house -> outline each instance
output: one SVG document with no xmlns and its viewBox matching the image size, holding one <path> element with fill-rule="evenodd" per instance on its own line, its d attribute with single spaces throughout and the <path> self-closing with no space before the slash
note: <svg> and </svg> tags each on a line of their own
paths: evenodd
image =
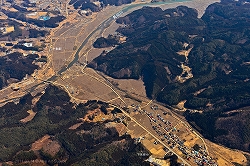
<svg viewBox="0 0 250 166">
<path fill-rule="evenodd" d="M 40 20 L 46 21 L 50 19 L 50 17 L 48 16 L 40 16 L 39 19 Z"/>
<path fill-rule="evenodd" d="M 22 44 L 26 47 L 33 47 L 33 43 L 24 43 Z"/>
</svg>

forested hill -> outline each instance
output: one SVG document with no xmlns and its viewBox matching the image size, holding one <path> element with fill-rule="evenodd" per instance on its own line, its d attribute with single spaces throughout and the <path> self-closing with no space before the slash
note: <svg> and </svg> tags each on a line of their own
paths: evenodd
<svg viewBox="0 0 250 166">
<path fill-rule="evenodd" d="M 34 71 L 36 69 L 38 69 L 38 66 L 32 63 L 39 60 L 39 56 L 36 54 L 29 54 L 28 56 L 24 57 L 22 53 L 16 52 L 0 57 L 0 90 L 5 87 L 12 83 L 20 81 L 27 75 L 31 75 Z"/>
<path fill-rule="evenodd" d="M 88 10 L 88 9 L 94 12 L 99 12 L 102 8 L 106 6 L 111 5 L 119 6 L 123 4 L 128 4 L 133 2 L 136 0 L 105 0 L 99 1 L 100 3 L 100 5 L 96 5 L 98 4 L 98 1 L 88 0 L 70 0 L 69 4 L 70 4 L 71 6 L 72 4 L 75 9 Z"/>
<path fill-rule="evenodd" d="M 193 121 L 199 126 L 199 130 L 209 138 L 228 145 L 228 146 L 248 150 L 250 141 L 250 124 L 243 124 L 244 130 L 232 134 L 229 129 L 221 128 L 217 125 L 219 117 L 225 117 L 224 113 L 227 111 L 250 105 L 250 31 L 250 4 L 246 1 L 223 0 L 221 3 L 216 3 L 209 6 L 201 19 L 197 18 L 197 10 L 182 6 L 172 9 L 163 10 L 159 8 L 155 8 L 145 7 L 117 20 L 122 25 L 117 31 L 128 37 L 126 43 L 120 44 L 112 51 L 103 54 L 92 61 L 89 66 L 104 72 L 109 75 L 116 78 L 130 78 L 135 79 L 142 78 L 146 86 L 146 90 L 148 97 L 156 97 L 158 101 L 162 102 L 169 105 L 175 105 L 181 101 L 186 100 L 185 108 L 203 110 L 203 114 L 187 112 L 186 115 L 188 120 Z M 230 133 L 236 137 L 230 142 L 226 142 L 222 135 L 227 135 Z M 184 72 L 181 67 L 188 66 L 192 70 Z M 188 58 L 182 55 L 186 52 L 190 51 Z"/>
<path fill-rule="evenodd" d="M 120 136 L 117 130 L 113 126 L 107 127 L 110 122 L 117 124 L 115 120 L 107 120 L 100 122 L 94 122 L 82 121 L 79 119 L 86 116 L 89 111 L 96 110 L 102 107 L 107 108 L 108 105 L 99 101 L 89 101 L 83 104 L 76 105 L 75 103 L 70 102 L 70 98 L 66 92 L 59 88 L 52 86 L 48 86 L 44 93 L 40 93 L 35 96 L 28 94 L 22 97 L 18 103 L 8 103 L 1 107 L 0 118 L 1 116 L 0 131 L 0 146 L 5 148 L 0 148 L 0 161 L 2 165 L 9 165 L 10 161 L 15 165 L 58 165 L 65 166 L 74 165 L 89 166 L 100 165 L 104 166 L 115 165 L 136 165 L 149 166 L 149 163 L 146 162 L 147 156 L 138 156 L 138 152 L 150 154 L 141 144 L 134 144 L 134 140 L 130 136 L 125 134 Z M 27 119 L 28 114 L 27 110 L 36 113 L 32 119 Z M 80 123 L 80 126 L 73 128 L 69 127 Z M 38 146 L 33 144 L 35 141 L 40 144 Z M 43 136 L 49 136 L 48 140 Z M 34 99 L 39 101 L 34 103 Z M 88 116 L 94 119 L 95 117 Z"/>
</svg>

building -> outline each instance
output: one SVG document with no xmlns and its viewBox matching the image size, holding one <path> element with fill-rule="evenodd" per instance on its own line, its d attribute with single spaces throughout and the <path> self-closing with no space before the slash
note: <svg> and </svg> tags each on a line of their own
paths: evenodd
<svg viewBox="0 0 250 166">
<path fill-rule="evenodd" d="M 34 19 L 45 20 L 45 21 L 50 19 L 49 15 L 48 17 L 48 12 L 44 12 L 42 11 L 40 12 L 33 12 L 26 14 L 26 17 L 29 18 Z"/>
<path fill-rule="evenodd" d="M 33 12 L 28 14 L 25 16 L 32 17 L 30 16 L 35 16 L 39 13 L 35 12 Z"/>
<path fill-rule="evenodd" d="M 40 20 L 46 21 L 50 19 L 50 17 L 48 16 L 40 16 L 39 19 Z"/>
<path fill-rule="evenodd" d="M 154 158 L 155 157 L 150 156 L 146 161 L 147 161 L 156 166 L 163 166 L 163 165 L 167 166 L 170 165 L 166 163 L 166 161 Z"/>
<path fill-rule="evenodd" d="M 15 30 L 14 26 L 9 26 L 5 27 L 1 27 L 0 30 L 3 34 L 5 34 L 13 32 Z"/>
<path fill-rule="evenodd" d="M 33 47 L 33 43 L 24 43 L 22 44 L 26 47 Z"/>
</svg>

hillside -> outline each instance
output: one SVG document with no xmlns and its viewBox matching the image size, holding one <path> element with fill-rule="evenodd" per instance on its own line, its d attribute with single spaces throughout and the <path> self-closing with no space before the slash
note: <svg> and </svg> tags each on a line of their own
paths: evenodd
<svg viewBox="0 0 250 166">
<path fill-rule="evenodd" d="M 26 17 L 27 14 L 29 14 L 29 12 L 21 11 L 16 12 L 14 11 L 6 10 L 2 9 L 2 12 L 8 16 L 9 18 L 13 18 L 21 21 L 26 22 L 30 24 L 34 24 L 39 27 L 41 27 L 56 28 L 58 26 L 59 22 L 63 21 L 66 18 L 63 16 L 59 16 L 61 15 L 53 17 L 52 17 L 48 20 L 43 21 L 45 20 L 34 19 Z"/>
<path fill-rule="evenodd" d="M 186 112 L 185 116 L 201 132 L 210 139 L 231 147 L 249 151 L 250 137 L 249 126 L 248 122 L 242 126 L 243 130 L 237 130 L 231 131 L 223 125 L 218 125 L 227 120 L 220 120 L 225 116 L 225 112 L 250 105 L 250 54 L 250 28 L 250 5 L 243 0 L 239 1 L 224 0 L 220 3 L 216 3 L 209 6 L 201 19 L 197 18 L 197 10 L 182 6 L 172 9 L 163 10 L 159 8 L 155 8 L 145 7 L 117 20 L 122 25 L 116 30 L 127 37 L 126 43 L 120 44 L 112 51 L 103 54 L 92 61 L 89 66 L 104 72 L 109 75 L 116 78 L 124 78 L 137 79 L 142 78 L 146 87 L 146 92 L 148 97 L 153 98 L 168 105 L 175 105 L 184 100 L 186 101 L 185 107 L 191 110 Z M 250 114 L 246 110 L 243 115 L 239 116 L 230 115 L 236 122 L 231 124 L 238 127 L 237 121 L 239 117 L 245 119 Z M 204 113 L 193 113 L 192 109 L 201 110 Z M 244 146 L 240 146 L 239 142 L 244 143 Z M 226 137 L 234 138 L 229 141 Z"/>
<path fill-rule="evenodd" d="M 0 57 L 0 88 L 1 90 L 4 86 L 5 87 L 11 83 L 21 81 L 26 75 L 30 75 L 35 71 L 33 70 L 38 69 L 38 66 L 32 63 L 39 57 L 39 56 L 35 54 L 31 54 L 25 57 L 24 57 L 22 53 L 17 52 L 13 52 L 15 53 L 12 53 L 2 57 Z"/>
<path fill-rule="evenodd" d="M 9 103 L 1 107 L 0 118 L 0 146 L 5 148 L 0 148 L 0 164 L 8 161 L 12 161 L 14 165 L 33 165 L 32 160 L 39 159 L 34 162 L 39 165 L 84 165 L 88 166 L 99 165 L 150 165 L 144 161 L 145 157 L 136 155 L 139 152 L 147 152 L 141 144 L 134 144 L 134 140 L 130 136 L 125 134 L 120 136 L 115 127 L 107 126 L 109 122 L 116 123 L 109 120 L 95 123 L 81 120 L 89 111 L 98 109 L 102 107 L 107 107 L 107 104 L 95 101 L 88 101 L 87 103 L 77 105 L 70 102 L 70 98 L 66 92 L 54 86 L 50 86 L 46 88 L 45 93 L 40 93 L 34 96 L 28 94 L 20 99 L 19 104 Z M 33 118 L 23 121 L 28 115 L 27 110 L 32 110 L 35 114 Z M 79 123 L 78 127 L 72 128 L 70 127 Z"/>
<path fill-rule="evenodd" d="M 99 12 L 102 8 L 106 6 L 111 5 L 119 6 L 123 4 L 128 4 L 133 2 L 136 0 L 108 0 L 98 1 L 94 0 L 96 1 L 90 0 L 71 0 L 69 3 L 69 4 L 74 6 L 74 9 L 89 10 L 91 10 L 93 12 Z"/>
</svg>

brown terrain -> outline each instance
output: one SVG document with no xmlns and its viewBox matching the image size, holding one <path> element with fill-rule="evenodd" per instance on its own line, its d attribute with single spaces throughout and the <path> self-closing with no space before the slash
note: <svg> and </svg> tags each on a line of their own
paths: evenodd
<svg viewBox="0 0 250 166">
<path fill-rule="evenodd" d="M 167 120 L 172 122 L 172 126 L 177 131 L 173 131 L 180 139 L 185 140 L 184 145 L 190 148 L 197 144 L 201 145 L 219 165 L 233 165 L 233 162 L 247 166 L 247 160 L 243 152 L 229 149 L 215 144 L 202 138 L 197 132 L 193 131 L 189 124 L 184 120 L 168 109 L 151 100 L 146 97 L 145 89 L 142 80 L 136 80 L 114 79 L 78 63 L 75 63 L 72 67 L 60 75 L 57 80 L 51 83 L 64 89 L 69 95 L 72 101 L 79 103 L 84 103 L 88 100 L 100 100 L 106 102 L 115 107 L 119 106 L 119 108 L 126 106 L 129 108 L 130 114 L 118 114 L 119 118 L 124 116 L 124 123 L 111 123 L 107 125 L 116 128 L 121 136 L 126 132 L 130 134 L 132 138 L 139 138 L 142 143 L 152 154 L 153 158 L 162 158 L 167 153 L 162 149 L 166 146 L 161 143 L 161 138 L 152 128 L 153 123 L 146 114 L 142 112 L 142 109 L 154 115 L 155 118 L 158 113 Z M 73 58 L 74 54 L 79 46 L 89 34 L 93 31 L 93 27 L 97 27 L 102 20 L 111 16 L 122 9 L 122 7 L 109 6 L 104 10 L 90 17 L 80 18 L 76 13 L 72 13 L 68 18 L 61 23 L 59 27 L 53 30 L 47 38 L 51 43 L 47 51 L 48 55 L 48 62 L 46 66 L 35 74 L 28 80 L 18 83 L 22 90 L 14 93 L 9 87 L 1 91 L 1 99 L 2 103 L 7 98 L 15 98 L 21 96 L 26 93 L 26 89 L 42 82 L 59 71 L 64 66 L 70 62 Z M 97 37 L 113 34 L 118 26 L 114 21 L 109 28 L 102 31 L 98 31 L 90 40 L 81 51 L 79 61 L 85 63 L 100 55 L 104 49 L 93 49 L 92 44 Z M 60 150 L 60 144 L 52 139 L 49 135 L 45 136 L 33 143 L 30 150 L 37 151 L 42 150 L 53 156 Z M 179 5 L 185 5 L 190 7 L 197 8 L 200 17 L 208 5 L 214 2 L 218 2 L 218 0 L 211 0 L 207 1 L 199 0 L 194 0 L 189 2 L 170 3 L 170 4 L 160 6 L 165 9 L 175 7 Z M 76 123 L 68 129 L 74 130 L 78 128 L 83 122 L 90 121 L 88 117 L 94 115 L 94 120 L 91 122 L 100 122 L 104 120 L 114 118 L 110 112 L 107 116 L 98 109 L 96 110 L 90 110 L 86 116 L 81 118 L 82 122 Z M 230 122 L 235 124 L 240 122 L 232 122 L 230 117 L 220 119 L 217 123 L 218 128 L 223 128 L 224 124 Z M 36 114 L 31 110 L 27 111 L 30 115 L 20 121 L 24 123 L 32 120 Z M 180 151 L 176 147 L 172 150 L 180 156 L 183 157 Z M 37 91 L 42 91 L 46 88 L 45 84 L 37 88 Z M 166 161 L 160 160 L 155 160 L 162 165 L 167 165 Z M 156 111 L 151 109 L 155 104 L 160 108 Z M 135 108 L 133 105 L 139 106 L 136 112 Z M 244 112 L 239 115 L 237 116 L 244 116 Z M 163 116 L 163 112 L 169 113 Z M 38 99 L 32 102 L 36 103 Z M 230 124 L 226 127 L 230 128 Z"/>
</svg>

